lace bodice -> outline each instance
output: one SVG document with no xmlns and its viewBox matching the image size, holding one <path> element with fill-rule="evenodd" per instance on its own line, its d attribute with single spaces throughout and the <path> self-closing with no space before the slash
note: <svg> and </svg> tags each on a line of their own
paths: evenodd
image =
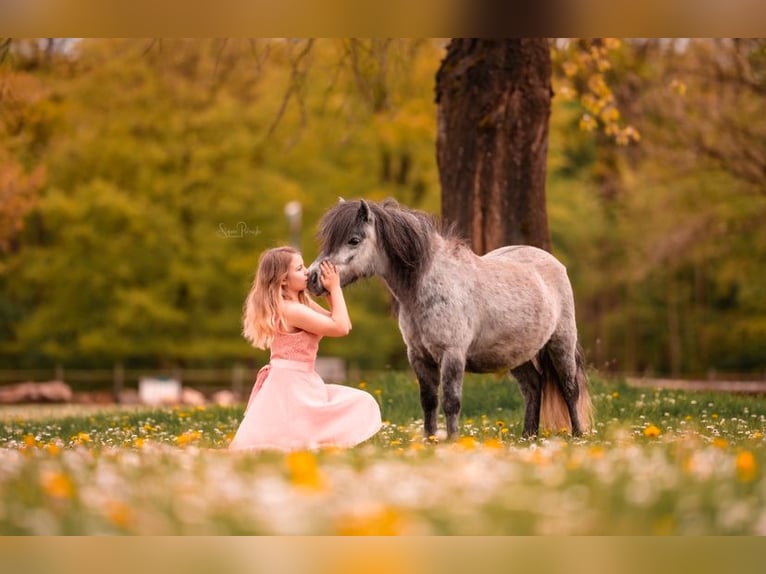
<svg viewBox="0 0 766 574">
<path fill-rule="evenodd" d="M 319 341 L 321 337 L 315 334 L 305 331 L 300 331 L 293 333 L 280 333 L 276 335 L 271 345 L 270 355 L 272 359 L 285 359 L 308 362 L 314 363 L 317 354 Z"/>
</svg>

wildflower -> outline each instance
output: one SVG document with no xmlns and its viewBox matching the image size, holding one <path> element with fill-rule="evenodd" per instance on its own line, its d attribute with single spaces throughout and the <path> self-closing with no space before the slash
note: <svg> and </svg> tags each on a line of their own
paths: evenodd
<svg viewBox="0 0 766 574">
<path fill-rule="evenodd" d="M 457 442 L 460 446 L 466 449 L 471 450 L 475 448 L 476 444 L 476 439 L 471 436 L 465 436 L 459 438 Z"/>
<path fill-rule="evenodd" d="M 184 446 L 201 438 L 201 432 L 197 431 L 187 431 L 181 435 L 176 438 L 176 441 L 179 446 Z"/>
<path fill-rule="evenodd" d="M 612 398 L 616 399 L 620 396 L 618 391 L 615 391 L 611 393 Z"/>
<path fill-rule="evenodd" d="M 661 432 L 659 428 L 656 426 L 652 424 L 645 428 L 643 431 L 644 436 L 652 438 L 659 436 Z"/>
<path fill-rule="evenodd" d="M 28 435 L 25 435 L 23 440 L 25 445 L 26 446 L 30 448 L 35 447 L 37 443 L 36 439 L 35 439 L 34 435 L 30 434 L 26 434 Z"/>
<path fill-rule="evenodd" d="M 71 442 L 76 445 L 86 443 L 91 441 L 90 434 L 83 432 L 79 432 L 78 434 L 71 437 Z"/>
<path fill-rule="evenodd" d="M 44 475 L 42 479 L 42 486 L 44 491 L 50 496 L 61 499 L 66 498 L 71 498 L 74 492 L 74 486 L 71 480 L 66 474 L 59 472 L 51 472 Z"/>
<path fill-rule="evenodd" d="M 360 381 L 358 384 L 358 388 L 362 389 L 366 389 L 367 387 L 367 382 L 363 381 Z"/>
<path fill-rule="evenodd" d="M 286 455 L 285 461 L 289 471 L 291 482 L 296 486 L 311 490 L 323 490 L 324 484 L 319 468 L 316 456 L 312 452 L 306 451 L 295 451 Z"/>
<path fill-rule="evenodd" d="M 737 474 L 740 481 L 744 482 L 748 482 L 754 479 L 757 471 L 757 466 L 755 458 L 751 452 L 747 451 L 743 451 L 738 454 L 735 462 Z"/>
<path fill-rule="evenodd" d="M 720 438 L 715 438 L 712 443 L 715 447 L 719 448 L 724 449 L 728 447 L 728 443 L 729 442 L 724 439 Z"/>
<path fill-rule="evenodd" d="M 486 448 L 495 449 L 499 449 L 503 447 L 503 446 L 502 442 L 498 439 L 494 438 L 490 438 L 486 440 L 481 444 Z"/>
<path fill-rule="evenodd" d="M 57 445 L 53 443 L 49 443 L 46 447 L 47 453 L 53 456 L 54 456 L 58 455 L 60 453 L 60 449 Z"/>
<path fill-rule="evenodd" d="M 132 520 L 132 510 L 125 504 L 118 501 L 111 501 L 107 507 L 107 516 L 112 524 L 120 528 L 125 528 L 129 526 Z"/>
</svg>

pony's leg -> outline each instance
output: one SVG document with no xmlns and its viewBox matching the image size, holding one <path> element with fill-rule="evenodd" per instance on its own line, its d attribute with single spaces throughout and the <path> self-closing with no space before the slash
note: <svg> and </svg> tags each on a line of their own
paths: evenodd
<svg viewBox="0 0 766 574">
<path fill-rule="evenodd" d="M 561 341 L 556 340 L 554 335 L 547 347 L 548 356 L 555 370 L 557 382 L 565 401 L 572 426 L 572 436 L 582 436 L 582 427 L 577 408 L 580 392 L 577 379 L 576 344 L 567 340 Z"/>
<path fill-rule="evenodd" d="M 532 437 L 537 435 L 539 430 L 542 389 L 542 377 L 531 361 L 529 361 L 511 370 L 511 372 L 518 382 L 525 401 L 525 412 L 524 427 L 522 437 Z"/>
<path fill-rule="evenodd" d="M 458 434 L 458 421 L 461 407 L 462 393 L 462 387 L 465 365 L 465 360 L 464 356 L 446 353 L 442 358 L 440 367 L 443 398 L 442 403 L 442 407 L 446 418 L 447 426 L 447 438 L 452 439 L 456 438 Z"/>
<path fill-rule="evenodd" d="M 439 372 L 436 364 L 432 360 L 415 355 L 412 353 L 408 353 L 409 361 L 415 373 L 418 380 L 420 391 L 420 400 L 424 415 L 424 433 L 426 438 L 436 435 L 437 427 L 438 390 L 439 382 Z"/>
</svg>

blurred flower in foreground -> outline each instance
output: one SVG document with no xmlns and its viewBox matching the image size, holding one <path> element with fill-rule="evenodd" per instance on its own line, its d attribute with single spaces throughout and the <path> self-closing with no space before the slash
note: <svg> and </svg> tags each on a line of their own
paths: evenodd
<svg viewBox="0 0 766 574">
<path fill-rule="evenodd" d="M 644 436 L 653 438 L 659 436 L 661 432 L 659 428 L 654 425 L 650 425 L 644 429 L 643 432 Z"/>
<path fill-rule="evenodd" d="M 325 486 L 319 468 L 317 459 L 315 455 L 308 451 L 296 451 L 286 455 L 285 461 L 290 474 L 290 479 L 293 485 L 311 490 L 322 490 Z"/>
<path fill-rule="evenodd" d="M 751 452 L 747 451 L 743 451 L 738 454 L 736 460 L 736 467 L 738 479 L 744 482 L 749 482 L 755 478 L 757 471 L 757 466 L 755 458 Z"/>
</svg>

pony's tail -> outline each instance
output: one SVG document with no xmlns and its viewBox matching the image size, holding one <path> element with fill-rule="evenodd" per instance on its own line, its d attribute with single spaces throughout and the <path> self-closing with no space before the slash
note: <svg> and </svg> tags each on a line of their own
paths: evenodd
<svg viewBox="0 0 766 574">
<path fill-rule="evenodd" d="M 563 384 L 550 358 L 548 351 L 544 348 L 539 357 L 543 382 L 541 404 L 541 425 L 545 431 L 549 431 L 555 433 L 563 431 L 572 432 L 572 427 L 568 409 L 560 387 Z M 594 423 L 593 406 L 589 391 L 588 379 L 584 366 L 584 358 L 578 343 L 575 354 L 576 371 L 575 380 L 579 393 L 576 409 L 583 433 L 589 433 L 592 429 Z"/>
</svg>

